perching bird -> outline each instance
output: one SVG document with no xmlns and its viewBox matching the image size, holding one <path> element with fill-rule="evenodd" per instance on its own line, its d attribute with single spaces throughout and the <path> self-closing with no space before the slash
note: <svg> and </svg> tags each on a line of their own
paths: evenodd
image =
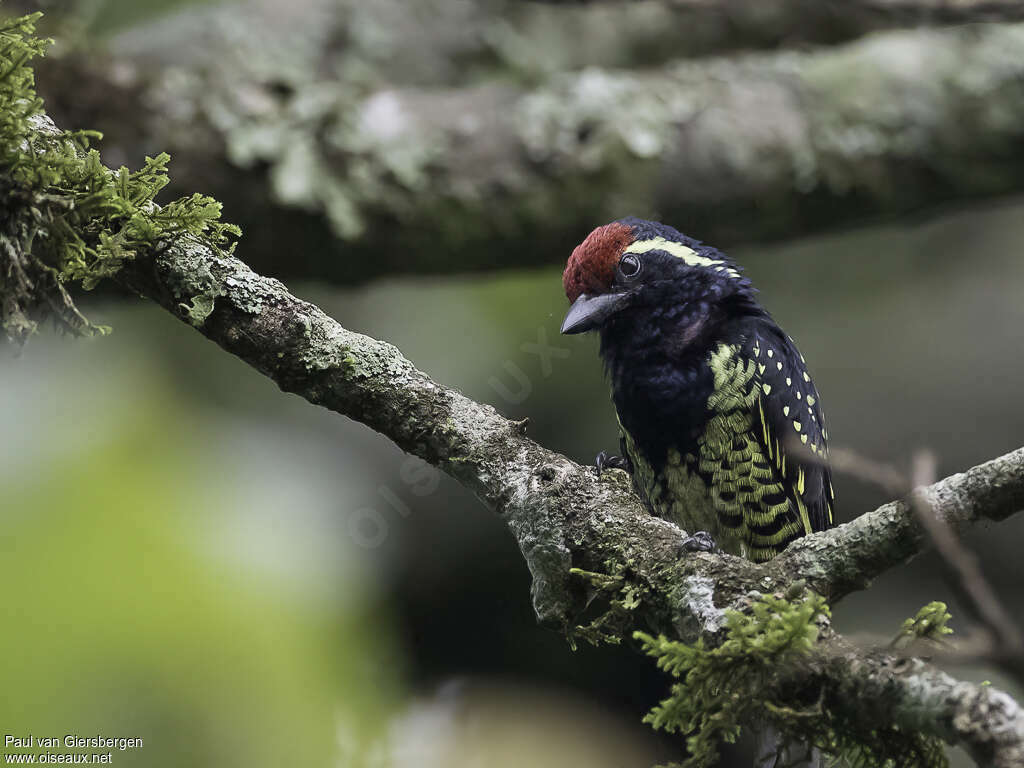
<svg viewBox="0 0 1024 768">
<path fill-rule="evenodd" d="M 701 535 L 690 546 L 706 548 L 708 533 L 720 549 L 760 562 L 773 558 L 797 537 L 832 526 L 834 498 L 827 461 L 827 436 L 818 394 L 796 345 L 756 300 L 756 291 L 737 265 L 718 251 L 661 224 L 629 217 L 595 229 L 571 254 L 562 281 L 571 305 L 561 329 L 563 333 L 600 332 L 600 352 L 611 380 L 612 397 L 620 425 L 623 465 L 632 472 L 634 485 L 653 513 Z M 599 454 L 598 471 L 609 462 Z"/>
<path fill-rule="evenodd" d="M 561 328 L 563 334 L 597 330 L 619 422 L 623 455 L 617 462 L 598 454 L 598 473 L 611 462 L 631 470 L 635 488 L 653 512 L 696 534 L 686 542 L 690 548 L 710 549 L 714 547 L 761 562 L 771 559 L 796 538 L 832 526 L 834 498 L 827 461 L 827 436 L 818 395 L 796 345 L 756 300 L 755 290 L 738 266 L 718 251 L 659 223 L 629 217 L 595 229 L 571 254 L 562 281 L 571 305 Z M 803 745 L 782 745 L 777 732 L 765 722 L 757 730 L 757 768 L 797 767 L 820 768 L 819 751 Z"/>
</svg>

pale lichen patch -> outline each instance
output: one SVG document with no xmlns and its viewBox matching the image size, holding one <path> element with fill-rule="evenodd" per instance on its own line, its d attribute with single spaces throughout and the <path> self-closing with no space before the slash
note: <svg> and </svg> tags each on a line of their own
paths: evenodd
<svg viewBox="0 0 1024 768">
<path fill-rule="evenodd" d="M 725 615 L 724 611 L 716 607 L 714 602 L 715 590 L 715 583 L 712 579 L 701 576 L 689 576 L 684 581 L 687 606 L 691 612 L 703 625 L 703 631 L 712 634 L 716 632 L 721 628 Z"/>
</svg>

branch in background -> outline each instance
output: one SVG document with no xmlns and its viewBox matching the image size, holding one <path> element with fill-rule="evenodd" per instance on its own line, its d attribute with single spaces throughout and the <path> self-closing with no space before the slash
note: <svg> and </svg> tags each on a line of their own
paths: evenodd
<svg viewBox="0 0 1024 768">
<path fill-rule="evenodd" d="M 119 162 L 166 147 L 175 157 L 178 194 L 199 187 L 214 193 L 250 235 L 252 264 L 275 273 L 348 281 L 366 280 L 381 272 L 450 271 L 559 262 L 594 224 L 629 214 L 664 220 L 719 245 L 788 237 L 957 202 L 1021 192 L 1024 162 L 1024 24 L 889 32 L 831 49 L 678 61 L 639 71 L 606 69 L 523 71 L 515 52 L 448 45 L 421 55 L 405 36 L 409 20 L 389 28 L 386 49 L 403 53 L 385 61 L 336 16 L 305 14 L 285 33 L 274 23 L 242 36 L 234 8 L 222 8 L 230 22 L 178 29 L 170 24 L 123 38 L 117 60 L 104 66 L 69 59 L 38 78 L 49 103 L 67 122 L 96 125 L 109 136 L 104 148 Z M 427 18 L 423 38 L 436 39 L 462 22 L 441 15 L 437 24 Z M 112 97 L 131 107 L 107 112 Z M 462 20 L 470 31 L 483 22 L 475 16 Z"/>
<path fill-rule="evenodd" d="M 591 67 L 652 67 L 671 60 L 750 50 L 843 43 L 877 31 L 956 24 L 1024 21 L 1024 7 L 1015 0 L 657 0 L 477 0 L 471 4 L 445 0 L 420 0 L 415 10 L 401 0 L 376 0 L 371 4 L 355 0 L 292 0 L 285 15 L 278 0 L 242 0 L 244 18 L 236 11 L 230 11 L 240 29 L 276 23 L 285 18 L 300 25 L 310 23 L 344 28 L 346 42 L 358 46 L 370 38 L 380 46 L 365 57 L 373 64 L 384 63 L 390 81 L 457 80 L 455 61 L 475 65 L 497 61 L 517 73 L 533 75 Z M 66 40 L 79 36 L 108 37 L 111 30 L 95 28 L 96 4 L 87 0 L 7 0 L 5 7 L 20 13 L 44 9 L 53 19 L 64 18 L 59 38 Z M 169 15 L 184 19 L 200 18 L 208 11 L 193 7 Z M 130 39 L 135 32 L 130 27 L 125 35 L 123 23 L 115 29 Z M 168 17 L 167 9 L 155 9 L 153 17 Z M 222 18 L 226 15 L 214 10 L 208 17 Z M 193 21 L 193 30 L 204 25 Z"/>
<path fill-rule="evenodd" d="M 1024 6 L 1015 0 L 797 0 L 575 0 L 534 0 L 517 4 L 526 8 L 513 17 L 531 22 L 527 30 L 538 29 L 543 21 L 551 38 L 556 33 L 572 47 L 573 29 L 585 28 L 589 22 L 621 29 L 620 46 L 649 49 L 637 53 L 656 59 L 703 56 L 737 50 L 816 44 L 836 44 L 882 30 L 911 27 L 984 22 L 1011 22 L 1024 20 Z M 538 6 L 548 6 L 546 14 Z"/>
<path fill-rule="evenodd" d="M 847 12 L 889 18 L 902 23 L 967 23 L 987 21 L 1012 21 L 1024 18 L 1024 10 L 1021 5 L 1013 0 L 848 0 L 840 4 Z M 675 2 L 686 2 L 686 0 L 671 0 Z"/>
</svg>

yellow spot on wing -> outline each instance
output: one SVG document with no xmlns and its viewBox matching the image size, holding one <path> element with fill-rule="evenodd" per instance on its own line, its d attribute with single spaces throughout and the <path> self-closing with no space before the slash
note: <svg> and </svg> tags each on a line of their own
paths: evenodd
<svg viewBox="0 0 1024 768">
<path fill-rule="evenodd" d="M 802 424 L 798 421 L 794 421 L 793 423 L 796 431 L 800 433 Z"/>
<path fill-rule="evenodd" d="M 805 381 L 806 382 L 810 382 L 811 380 L 808 373 L 805 370 L 803 373 L 803 377 Z"/>
<path fill-rule="evenodd" d="M 765 395 L 770 394 L 771 390 L 771 386 L 769 384 L 765 383 L 762 385 Z"/>
<path fill-rule="evenodd" d="M 807 402 L 809 406 L 813 406 L 816 402 L 814 397 L 810 395 L 808 395 L 807 400 Z"/>
</svg>

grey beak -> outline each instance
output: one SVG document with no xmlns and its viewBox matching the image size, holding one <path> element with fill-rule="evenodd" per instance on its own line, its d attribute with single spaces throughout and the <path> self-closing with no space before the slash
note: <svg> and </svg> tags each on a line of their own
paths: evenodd
<svg viewBox="0 0 1024 768">
<path fill-rule="evenodd" d="M 627 292 L 589 296 L 583 293 L 576 299 L 569 309 L 564 319 L 561 329 L 561 334 L 573 334 L 585 332 L 597 328 L 610 316 L 626 306 L 630 296 Z"/>
</svg>

